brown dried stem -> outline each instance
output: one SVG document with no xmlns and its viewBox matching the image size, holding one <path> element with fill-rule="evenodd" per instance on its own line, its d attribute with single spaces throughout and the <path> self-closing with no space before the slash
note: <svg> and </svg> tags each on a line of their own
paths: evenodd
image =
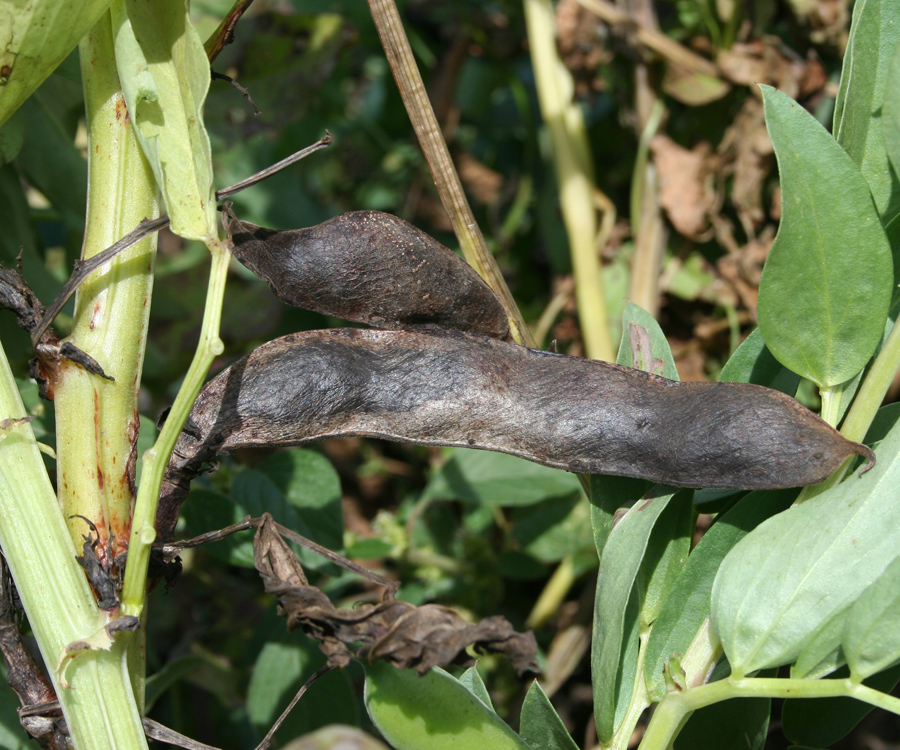
<svg viewBox="0 0 900 750">
<path fill-rule="evenodd" d="M 433 178 L 442 202 L 449 216 L 464 256 L 499 297 L 508 315 L 513 338 L 520 344 L 534 347 L 534 342 L 472 212 L 434 112 L 403 27 L 399 12 L 394 0 L 368 0 L 371 13 L 393 74 L 421 147 L 431 168 Z"/>
</svg>

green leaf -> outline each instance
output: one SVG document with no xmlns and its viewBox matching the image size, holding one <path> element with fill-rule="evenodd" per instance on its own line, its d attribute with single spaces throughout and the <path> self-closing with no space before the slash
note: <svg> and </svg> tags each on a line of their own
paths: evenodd
<svg viewBox="0 0 900 750">
<path fill-rule="evenodd" d="M 295 643 L 277 642 L 269 642 L 264 645 L 257 659 L 251 676 L 247 697 L 247 709 L 250 720 L 260 728 L 268 727 L 280 712 L 280 705 L 290 699 L 290 689 L 304 674 L 308 675 L 316 668 L 312 666 L 314 654 L 298 639 Z"/>
<path fill-rule="evenodd" d="M 534 750 L 578 750 L 578 746 L 574 741 L 539 683 L 535 679 L 527 693 L 522 707 L 520 719 L 520 736 Z"/>
<path fill-rule="evenodd" d="M 629 505 L 647 493 L 651 488 L 651 483 L 645 480 L 623 477 L 600 475 L 590 475 L 591 524 L 597 555 L 601 555 L 609 536 L 616 511 Z"/>
<path fill-rule="evenodd" d="M 785 701 L 782 713 L 782 728 L 785 735 L 791 742 L 816 747 L 829 747 L 847 735 L 858 725 L 861 720 L 873 710 L 873 706 L 850 698 L 824 698 L 820 699 L 789 700 Z M 900 681 L 900 664 L 886 671 L 873 676 L 864 681 L 864 685 L 889 694 Z M 845 678 L 849 672 L 845 669 L 834 678 Z"/>
<path fill-rule="evenodd" d="M 23 106 L 18 113 L 26 128 L 26 138 L 16 163 L 27 176 L 29 182 L 39 189 L 63 216 L 68 224 L 83 232 L 87 198 L 87 163 L 75 146 L 72 133 L 67 132 L 64 120 L 73 89 L 77 96 L 77 107 L 83 112 L 81 87 L 54 74 Z"/>
<path fill-rule="evenodd" d="M 394 545 L 388 541 L 376 538 L 366 538 L 353 543 L 346 551 L 347 556 L 352 559 L 377 559 L 386 556 L 394 549 Z"/>
<path fill-rule="evenodd" d="M 693 534 L 693 507 L 688 498 L 692 498 L 693 492 L 689 490 L 679 495 L 679 499 L 669 504 L 660 516 L 658 522 L 653 528 L 641 566 L 640 576 L 644 581 L 641 612 L 641 625 L 648 626 L 656 621 L 673 586 L 680 576 L 687 562 Z"/>
<path fill-rule="evenodd" d="M 489 708 L 493 709 L 493 705 L 490 696 L 483 680 L 476 667 L 470 667 L 459 677 L 459 682 L 467 688 Z"/>
<path fill-rule="evenodd" d="M 186 676 L 194 672 L 200 667 L 209 663 L 211 657 L 206 654 L 187 654 L 173 658 L 156 672 L 146 679 L 144 708 L 145 712 L 149 712 L 163 694 L 173 685 Z"/>
<path fill-rule="evenodd" d="M 150 4 L 136 0 L 116 0 L 112 7 L 116 63 L 134 131 L 163 195 L 173 232 L 185 238 L 209 241 L 218 237 L 210 145 L 203 119 L 203 108 L 210 81 L 210 66 L 201 41 L 190 20 L 186 0 L 160 0 Z"/>
<path fill-rule="evenodd" d="M 756 328 L 747 337 L 731 356 L 720 373 L 719 381 L 751 383 L 769 387 L 783 392 L 793 397 L 796 393 L 800 380 L 800 376 L 783 366 L 771 353 L 765 343 L 760 329 Z"/>
<path fill-rule="evenodd" d="M 897 180 L 897 174 L 900 169 L 900 42 L 897 37 L 890 35 L 894 45 L 894 52 L 891 58 L 884 95 L 882 127 L 880 131 L 883 137 L 885 150 L 890 161 L 890 167 L 884 171 L 892 180 L 894 204 L 900 203 L 900 187 Z M 894 25 L 900 24 L 900 15 L 895 4 L 890 4 L 890 12 L 898 15 Z M 896 219 L 900 210 L 900 206 L 894 205 L 889 219 Z M 890 55 L 889 50 L 884 51 Z"/>
<path fill-rule="evenodd" d="M 786 367 L 825 388 L 846 382 L 863 368 L 880 342 L 891 298 L 892 262 L 891 252 L 866 183 L 853 161 L 819 123 L 794 100 L 770 87 L 762 85 L 767 125 L 778 160 L 782 193 L 782 219 L 760 281 L 758 314 L 760 329 L 771 352 Z"/>
<path fill-rule="evenodd" d="M 13 116 L 0 130 L 0 167 L 9 163 L 16 157 L 20 150 L 24 140 L 24 127 L 21 117 Z"/>
<path fill-rule="evenodd" d="M 667 340 L 658 323 L 649 313 L 633 303 L 628 303 L 623 314 L 623 331 L 616 363 L 629 367 L 642 370 L 674 380 L 680 380 Z"/>
<path fill-rule="evenodd" d="M 27 3 L 7 2 L 0 4 L 0 70 L 4 71 L 0 79 L 0 127 L 4 124 L 26 99 L 75 48 L 82 37 L 98 20 L 110 5 L 109 0 L 86 0 L 82 2 L 70 2 L 66 0 L 36 0 Z"/>
<path fill-rule="evenodd" d="M 259 466 L 259 470 L 277 487 L 286 502 L 298 511 L 290 528 L 335 552 L 343 548 L 344 519 L 341 499 L 342 495 L 339 476 L 327 458 L 311 450 L 293 449 L 279 452 L 269 457 Z M 325 563 L 322 558 L 309 550 L 297 549 L 300 562 L 308 567 L 321 568 Z"/>
<path fill-rule="evenodd" d="M 791 490 L 753 492 L 743 498 L 733 507 L 716 520 L 704 535 L 689 557 L 682 574 L 676 581 L 650 634 L 645 655 L 644 676 L 651 699 L 658 701 L 664 697 L 666 689 L 663 667 L 674 654 L 685 654 L 697 631 L 709 615 L 712 584 L 720 563 L 737 542 L 763 521 L 789 507 L 796 492 Z"/>
<path fill-rule="evenodd" d="M 852 677 L 863 679 L 884 670 L 900 660 L 900 556 L 893 561 L 876 581 L 864 590 L 851 607 L 847 617 L 842 642 L 842 646 Z"/>
<path fill-rule="evenodd" d="M 527 745 L 489 708 L 457 680 L 443 670 L 436 668 L 421 676 L 410 670 L 400 670 L 382 661 L 367 665 L 364 700 L 371 719 L 387 741 L 397 750 L 529 750 Z"/>
<path fill-rule="evenodd" d="M 556 562 L 568 555 L 594 549 L 589 520 L 589 507 L 579 495 L 569 498 L 561 498 L 545 501 L 536 505 L 514 509 L 512 517 L 512 537 L 521 549 L 538 560 L 547 563 Z"/>
<path fill-rule="evenodd" d="M 322 666 L 325 660 L 315 643 L 297 634 L 287 634 L 283 621 L 273 623 L 278 629 L 273 639 L 264 644 L 254 664 L 247 693 L 247 713 L 250 720 L 262 732 L 267 731 L 312 672 Z M 314 690 L 309 690 L 291 713 L 278 736 L 287 739 L 332 723 L 357 724 L 356 700 L 347 678 L 342 671 L 332 671 L 319 679 Z"/>
<path fill-rule="evenodd" d="M 17 699 L 11 688 L 6 685 L 6 672 L 5 663 L 3 669 L 0 669 L 0 677 L 3 683 L 0 689 L 0 750 L 26 750 L 30 745 L 30 739 L 21 726 L 18 715 L 16 711 Z"/>
<path fill-rule="evenodd" d="M 877 210 L 896 254 L 900 252 L 900 186 L 898 181 L 896 157 L 892 157 L 893 170 L 888 158 L 892 151 L 896 153 L 896 135 L 898 95 L 895 66 L 900 37 L 900 6 L 892 0 L 859 0 L 855 3 L 848 44 L 844 57 L 839 91 L 835 106 L 833 131 L 837 140 L 858 167 L 870 190 Z M 895 264 L 894 289 L 900 282 L 900 264 Z"/>
<path fill-rule="evenodd" d="M 854 475 L 830 490 L 766 521 L 735 546 L 724 560 L 712 588 L 712 621 L 736 676 L 793 662 L 825 624 L 833 630 L 832 618 L 847 610 L 862 590 L 873 583 L 900 554 L 900 504 L 895 502 L 896 488 L 900 482 L 900 429 L 895 428 L 877 449 L 877 466 L 862 477 Z M 838 646 L 841 634 L 836 630 L 830 647 Z M 830 650 L 828 641 L 819 644 L 820 652 Z"/>
<path fill-rule="evenodd" d="M 425 496 L 431 498 L 454 499 L 499 506 L 531 505 L 547 499 L 563 497 L 579 492 L 580 484 L 576 476 L 567 472 L 542 466 L 517 457 L 505 454 L 465 449 L 452 449 L 448 460 L 432 477 L 425 490 Z"/>
<path fill-rule="evenodd" d="M 621 704 L 627 704 L 630 697 L 630 689 L 626 689 L 628 680 L 619 680 L 623 653 L 628 651 L 628 636 L 637 632 L 626 625 L 626 608 L 635 590 L 635 582 L 655 523 L 674 495 L 661 494 L 667 491 L 658 487 L 636 503 L 612 529 L 602 554 L 595 598 L 591 658 L 595 721 L 601 742 L 608 742 L 614 733 L 616 716 Z"/>
<path fill-rule="evenodd" d="M 674 742 L 674 750 L 760 750 L 764 747 L 768 731 L 771 706 L 771 700 L 767 698 L 743 698 L 723 701 L 700 709 L 692 714 Z"/>
</svg>

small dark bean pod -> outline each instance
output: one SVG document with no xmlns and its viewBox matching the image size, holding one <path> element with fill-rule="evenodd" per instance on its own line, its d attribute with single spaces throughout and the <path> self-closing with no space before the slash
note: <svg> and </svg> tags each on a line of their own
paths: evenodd
<svg viewBox="0 0 900 750">
<path fill-rule="evenodd" d="M 297 230 L 271 230 L 233 219 L 228 226 L 234 241 L 234 255 L 250 270 L 268 283 L 275 294 L 287 304 L 379 328 L 405 329 L 429 326 L 462 330 L 501 339 L 508 335 L 508 319 L 500 301 L 475 271 L 449 249 L 406 221 L 382 212 L 366 211 L 344 214 L 316 226 Z"/>
<path fill-rule="evenodd" d="M 157 526 L 160 535 L 170 533 L 191 479 L 215 454 L 253 446 L 296 445 L 335 437 L 367 436 L 418 444 L 459 446 L 504 452 L 568 471 L 637 477 L 677 486 L 721 488 L 770 489 L 818 483 L 855 453 L 874 461 L 870 448 L 849 441 L 790 397 L 760 386 L 731 383 L 680 383 L 617 365 L 528 349 L 509 343 L 452 331 L 376 331 L 338 329 L 297 333 L 264 344 L 217 376 L 201 392 L 167 469 Z"/>
</svg>

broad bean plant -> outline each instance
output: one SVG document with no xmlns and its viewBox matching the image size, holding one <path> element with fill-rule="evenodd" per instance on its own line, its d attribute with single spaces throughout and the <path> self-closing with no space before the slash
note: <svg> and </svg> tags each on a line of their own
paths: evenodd
<svg viewBox="0 0 900 750">
<path fill-rule="evenodd" d="M 22 240 L 21 271 L 3 270 L 0 303 L 14 312 L 34 351 L 31 374 L 55 409 L 55 452 L 46 447 L 33 416 L 33 387 L 0 351 L 0 547 L 45 665 L 45 679 L 14 633 L 0 638 L 11 682 L 24 706 L 23 725 L 48 748 L 68 741 L 78 750 L 147 747 L 147 706 L 157 697 L 146 674 L 147 594 L 182 547 L 170 545 L 183 499 L 189 528 L 225 537 L 214 525 L 197 529 L 216 493 L 189 484 L 220 453 L 245 447 L 295 445 L 341 435 L 379 436 L 418 444 L 458 446 L 457 470 L 469 446 L 542 462 L 533 484 L 577 496 L 578 480 L 548 466 L 583 473 L 582 519 L 597 577 L 590 656 L 596 736 L 601 749 L 624 750 L 651 707 L 641 749 L 763 747 L 775 698 L 784 698 L 783 731 L 794 744 L 823 749 L 848 733 L 872 707 L 900 714 L 900 701 L 889 694 L 900 679 L 900 409 L 881 404 L 900 363 L 900 262 L 900 8 L 889 0 L 857 0 L 830 133 L 790 96 L 764 85 L 759 90 L 780 173 L 782 219 L 759 285 L 758 326 L 733 353 L 715 384 L 680 384 L 666 336 L 651 315 L 626 305 L 616 366 L 531 350 L 528 330 L 453 187 L 454 173 L 416 85 L 402 28 L 384 22 L 394 4 L 371 0 L 382 41 L 471 269 L 421 231 L 384 213 L 349 214 L 316 227 L 279 234 L 218 211 L 204 110 L 212 60 L 247 4 L 240 3 L 204 46 L 183 0 L 66 2 L 39 0 L 29 5 L 0 4 L 13 41 L 0 56 L 0 158 L 14 160 L 37 117 L 31 94 L 77 47 L 84 94 L 88 162 L 66 165 L 85 181 L 60 192 L 50 176 L 32 178 L 61 210 L 84 213 L 82 255 L 60 302 L 46 308 L 54 281 L 34 247 Z M 279 527 L 269 516 L 241 521 L 255 502 L 244 483 L 233 482 L 236 530 L 258 529 L 254 544 L 228 541 L 228 562 L 256 568 L 291 626 L 320 641 L 331 669 L 359 659 L 365 670 L 364 703 L 373 724 L 396 750 L 511 748 L 569 750 L 578 747 L 536 679 L 527 690 L 516 731 L 496 713 L 479 671 L 445 672 L 468 645 L 510 657 L 520 673 L 536 669 L 533 639 L 492 618 L 472 626 L 446 608 L 395 601 L 393 584 L 341 557 L 340 489 L 321 455 L 278 454 L 252 470 L 284 510 Z M 175 234 L 208 247 L 210 270 L 199 344 L 154 442 L 140 437 L 138 399 L 147 340 L 159 225 L 168 222 Z M 377 330 L 301 332 L 263 345 L 204 386 L 213 360 L 225 350 L 219 333 L 232 252 L 287 302 L 372 325 Z M 354 612 L 337 608 L 306 577 L 322 560 L 277 540 L 322 520 L 325 558 L 387 588 L 383 601 Z M 544 70 L 537 79 L 560 179 L 578 167 L 578 111 L 552 121 Z M 532 45 L 541 50 L 548 2 L 525 0 Z M 820 418 L 793 401 L 803 379 L 821 393 Z M 586 330 L 607 329 L 589 294 L 578 293 Z M 52 320 L 73 290 L 76 304 L 61 340 Z M 567 227 L 577 232 L 579 197 L 561 195 Z M 363 250 L 331 258 L 338 234 Z M 714 520 L 698 543 L 692 543 L 698 512 Z M 603 440 L 584 437 L 585 414 L 596 421 Z M 299 246 L 298 281 L 284 262 Z M 5 581 L 0 616 L 13 623 Z M 356 299 L 360 281 L 382 285 Z"/>
</svg>

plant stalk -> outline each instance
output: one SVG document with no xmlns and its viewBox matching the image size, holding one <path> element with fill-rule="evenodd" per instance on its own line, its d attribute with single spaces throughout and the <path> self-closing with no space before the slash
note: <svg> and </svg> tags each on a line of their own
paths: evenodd
<svg viewBox="0 0 900 750">
<path fill-rule="evenodd" d="M 883 346 L 862 383 L 841 427 L 840 432 L 848 439 L 859 443 L 863 440 L 877 413 L 900 365 L 900 326 L 894 324 Z M 830 477 L 820 484 L 804 488 L 795 502 L 798 504 L 818 495 L 841 482 L 857 458 L 853 457 L 846 461 Z M 826 390 L 823 394 L 823 412 L 829 400 L 825 397 L 830 394 Z M 840 401 L 840 392 L 834 397 L 828 396 L 833 400 Z M 823 419 L 828 416 L 823 413 Z"/>
<path fill-rule="evenodd" d="M 146 340 L 156 245 L 155 234 L 134 245 L 89 277 L 78 289 L 71 342 L 95 359 L 114 381 L 106 380 L 65 359 L 59 366 L 59 380 L 53 386 L 57 423 L 58 489 L 61 506 L 77 549 L 83 537 L 92 533 L 84 518 L 95 524 L 99 535 L 98 555 L 105 561 L 108 543 L 112 559 L 125 550 L 130 528 L 139 419 L 137 398 Z M 110 16 L 107 11 L 83 40 L 80 47 L 88 129 L 88 201 L 82 259 L 90 258 L 118 240 L 142 219 L 158 216 L 155 181 L 135 139 L 116 70 Z"/>
<path fill-rule="evenodd" d="M 199 344 L 191 365 L 154 446 L 143 454 L 142 478 L 135 505 L 122 598 L 122 614 L 141 617 L 144 609 L 147 577 L 151 547 L 156 538 L 155 523 L 160 488 L 167 462 L 214 359 L 225 350 L 219 333 L 225 286 L 232 245 L 230 240 L 209 242 L 212 259 L 208 289 Z"/>
<path fill-rule="evenodd" d="M 369 7 L 391 69 L 420 145 L 430 166 L 433 178 L 443 205 L 448 214 L 465 259 L 475 269 L 498 296 L 509 318 L 512 335 L 518 343 L 534 347 L 534 342 L 472 212 L 432 107 L 405 32 L 395 0 L 368 0 Z"/>
<path fill-rule="evenodd" d="M 639 750 L 665 750 L 669 748 L 690 714 L 697 709 L 725 700 L 736 698 L 802 698 L 849 697 L 900 715 L 900 699 L 848 679 L 823 679 L 819 680 L 772 678 L 730 678 L 686 690 L 669 692 L 659 704 L 649 724 Z"/>
<path fill-rule="evenodd" d="M 92 651 L 73 659 L 65 672 L 66 686 L 55 668 L 67 645 L 89 638 L 106 624 L 108 617 L 97 608 L 94 596 L 75 557 L 75 549 L 29 424 L 14 424 L 3 431 L 0 443 L 0 544 L 64 714 L 73 746 L 78 750 L 135 750 L 147 747 L 138 709 L 128 676 L 121 668 L 121 644 L 114 644 L 112 651 Z M 22 418 L 26 413 L 5 354 L 0 345 L 0 420 Z"/>
<path fill-rule="evenodd" d="M 560 205 L 568 236 L 576 286 L 576 299 L 581 330 L 587 357 L 615 361 L 616 353 L 610 335 L 601 276 L 602 270 L 596 246 L 597 226 L 592 158 L 582 113 L 578 105 L 571 101 L 574 87 L 570 76 L 560 60 L 556 49 L 555 18 L 550 0 L 525 0 L 524 4 L 528 36 L 540 108 L 551 137 L 554 164 L 560 193 Z"/>
</svg>

